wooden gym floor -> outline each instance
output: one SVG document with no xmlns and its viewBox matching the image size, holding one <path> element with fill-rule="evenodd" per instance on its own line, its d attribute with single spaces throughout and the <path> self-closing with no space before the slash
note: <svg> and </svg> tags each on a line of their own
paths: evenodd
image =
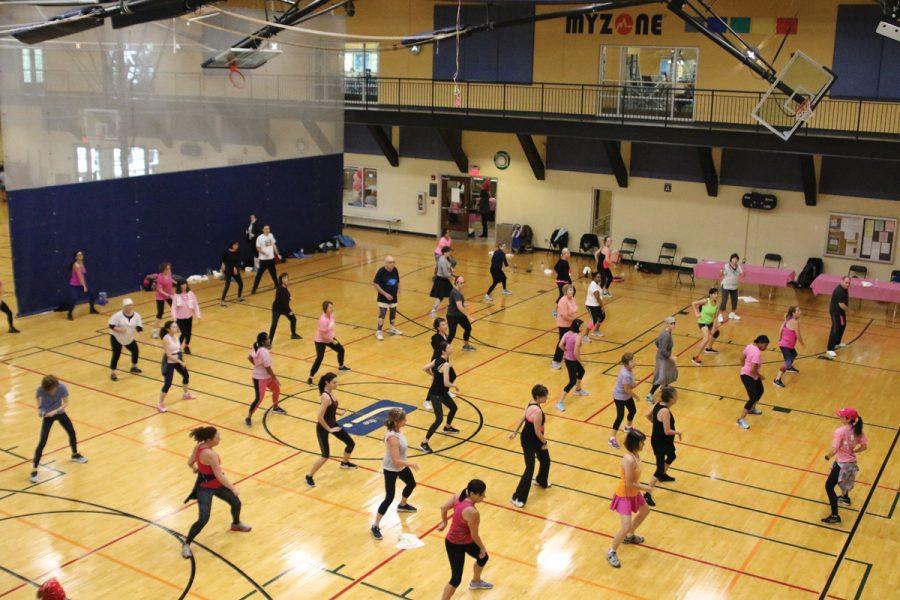
<svg viewBox="0 0 900 600">
<path fill-rule="evenodd" d="M 436 531 L 441 502 L 475 476 L 488 483 L 488 501 L 482 508 L 482 534 L 492 556 L 484 577 L 496 585 L 492 592 L 469 592 L 470 560 L 458 596 L 500 599 L 552 594 L 558 598 L 815 598 L 835 570 L 828 598 L 888 598 L 898 589 L 898 527 L 895 519 L 900 462 L 893 451 L 900 419 L 900 331 L 883 305 L 853 302 L 845 349 L 835 363 L 808 356 L 823 349 L 828 329 L 826 299 L 780 289 L 770 301 L 754 287 L 743 291 L 763 301 L 742 306 L 743 321 L 724 326 L 718 356 L 706 358 L 702 369 L 688 362 L 698 334 L 692 316 L 681 317 L 676 332 L 681 397 L 675 412 L 685 436 L 673 470 L 678 482 L 659 487 L 655 508 L 642 529 L 645 545 L 621 547 L 622 569 L 611 569 L 603 557 L 619 520 L 607 507 L 618 477 L 619 453 L 608 448 L 615 363 L 625 350 L 638 354 L 637 380 L 644 380 L 653 368 L 653 340 L 663 317 L 683 311 L 703 287 L 674 286 L 672 275 L 644 276 L 627 270 L 607 307 L 606 337 L 585 348 L 587 397 L 572 400 L 564 415 L 547 405 L 553 488 L 533 491 L 525 510 L 508 504 L 523 465 L 518 442 L 507 440 L 535 383 L 545 383 L 555 401 L 566 375 L 548 368 L 556 333 L 550 311 L 557 289 L 539 267 L 546 254 L 518 256 L 509 272 L 512 295 L 484 304 L 489 247 L 476 242 L 456 244 L 473 312 L 475 353 L 457 353 L 460 435 L 434 437 L 435 455 L 421 457 L 413 503 L 421 510 L 400 520 L 392 507 L 383 523 L 385 541 L 375 542 L 367 531 L 383 493 L 381 431 L 357 440 L 358 471 L 342 471 L 331 461 L 316 476 L 318 487 L 309 491 L 302 478 L 317 452 L 314 429 L 318 393 L 304 383 L 313 354 L 312 335 L 322 299 L 334 300 L 350 373 L 341 374 L 337 398 L 354 411 L 383 398 L 415 405 L 407 432 L 412 449 L 433 417 L 420 408 L 428 379 L 419 369 L 429 358 L 432 239 L 352 229 L 357 247 L 286 264 L 303 341 L 287 340 L 288 324 L 282 320 L 273 353 L 289 417 L 268 413 L 248 430 L 242 422 L 252 395 L 246 355 L 256 333 L 270 324 L 271 284 L 243 305 L 218 306 L 219 281 L 196 287 L 205 315 L 195 327 L 194 355 L 187 358 L 198 400 L 181 401 L 173 390 L 167 415 L 155 412 L 161 352 L 147 330 L 141 345 L 143 376 L 122 374 L 118 383 L 109 381 L 106 316 L 88 316 L 82 306 L 70 324 L 60 312 L 20 319 L 21 335 L 0 335 L 5 394 L 0 432 L 0 598 L 33 598 L 35 583 L 56 576 L 72 598 L 436 598 L 450 575 L 441 537 Z M 181 504 L 194 479 L 184 463 L 192 446 L 186 432 L 204 422 L 221 428 L 223 467 L 240 488 L 250 535 L 229 533 L 227 506 L 216 499 L 210 523 L 197 539 L 194 562 L 180 558 L 180 539 L 196 517 L 196 506 Z M 775 338 L 785 307 L 798 302 L 804 307 L 803 328 L 807 344 L 785 390 L 769 383 L 781 359 L 777 349 L 766 353 L 764 411 L 745 432 L 734 424 L 745 397 L 738 376 L 741 347 L 761 332 Z M 857 407 L 865 420 L 871 449 L 860 456 L 860 479 L 839 528 L 819 523 L 828 511 L 823 485 L 829 465 L 822 459 L 837 421 L 832 412 L 845 404 Z M 53 429 L 37 485 L 28 485 L 29 463 L 40 427 L 33 405 L 34 390 L 47 372 L 57 374 L 71 389 L 70 409 L 88 465 L 71 464 L 62 428 Z M 406 335 L 375 341 L 374 273 L 387 253 L 396 256 L 402 279 L 399 327 Z M 397 535 L 405 529 L 423 538 L 425 548 L 397 551 Z M 134 293 L 138 311 L 151 323 L 154 310 L 151 293 Z M 0 239 L 2 280 L 11 285 L 8 235 Z M 322 371 L 337 367 L 330 352 Z M 103 312 L 118 309 L 118 297 Z M 645 475 L 653 457 L 647 450 Z"/>
</svg>

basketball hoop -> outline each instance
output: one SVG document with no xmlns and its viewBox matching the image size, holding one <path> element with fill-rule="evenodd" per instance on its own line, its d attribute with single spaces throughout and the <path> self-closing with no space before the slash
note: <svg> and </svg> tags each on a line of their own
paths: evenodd
<svg viewBox="0 0 900 600">
<path fill-rule="evenodd" d="M 796 107 L 795 116 L 796 120 L 801 123 L 806 123 L 813 117 L 812 98 L 807 98 Z"/>
<path fill-rule="evenodd" d="M 232 86 L 236 88 L 240 89 L 244 88 L 245 84 L 245 76 L 241 72 L 235 62 L 232 62 L 229 66 L 229 72 L 227 77 Z"/>
</svg>

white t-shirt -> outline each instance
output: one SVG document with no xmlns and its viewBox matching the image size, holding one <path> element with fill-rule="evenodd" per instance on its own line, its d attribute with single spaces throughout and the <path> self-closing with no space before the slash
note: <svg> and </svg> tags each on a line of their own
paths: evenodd
<svg viewBox="0 0 900 600">
<path fill-rule="evenodd" d="M 130 319 L 124 315 L 123 311 L 120 310 L 112 315 L 108 322 L 109 326 L 114 327 L 121 327 L 125 328 L 125 332 L 119 332 L 112 329 L 110 331 L 111 335 L 122 345 L 127 345 L 134 341 L 135 334 L 138 328 L 142 328 L 142 323 L 141 316 L 136 312 L 133 313 Z"/>
<path fill-rule="evenodd" d="M 256 246 L 260 260 L 270 260 L 274 259 L 275 245 L 275 240 L 274 235 L 270 233 L 271 234 L 260 234 L 256 240 Z"/>
<path fill-rule="evenodd" d="M 595 297 L 594 292 L 597 292 L 598 294 L 602 294 L 602 289 L 599 283 L 595 281 L 591 281 L 587 291 L 587 296 L 585 302 L 585 306 L 600 306 L 600 301 Z"/>
</svg>

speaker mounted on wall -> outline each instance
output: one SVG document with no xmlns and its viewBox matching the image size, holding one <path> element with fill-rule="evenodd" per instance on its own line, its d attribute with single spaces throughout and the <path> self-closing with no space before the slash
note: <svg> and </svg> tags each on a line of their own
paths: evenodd
<svg viewBox="0 0 900 600">
<path fill-rule="evenodd" d="M 748 192 L 742 196 L 742 205 L 747 208 L 751 209 L 766 210 L 773 210 L 777 205 L 777 197 L 771 194 L 764 194 L 756 192 Z"/>
</svg>

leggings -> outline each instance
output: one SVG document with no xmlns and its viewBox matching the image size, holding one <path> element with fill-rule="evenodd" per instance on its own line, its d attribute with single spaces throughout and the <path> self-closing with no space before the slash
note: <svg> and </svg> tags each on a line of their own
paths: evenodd
<svg viewBox="0 0 900 600">
<path fill-rule="evenodd" d="M 604 321 L 606 316 L 604 311 L 601 306 L 586 306 L 590 314 L 591 318 L 592 325 L 591 329 L 596 330 L 600 324 Z"/>
<path fill-rule="evenodd" d="M 629 398 L 626 400 L 615 400 L 616 417 L 613 423 L 612 428 L 614 432 L 618 432 L 627 408 L 627 422 L 632 423 L 636 412 L 636 406 L 633 398 Z"/>
<path fill-rule="evenodd" d="M 58 421 L 67 433 L 72 454 L 77 454 L 77 443 L 76 434 L 72 423 L 66 413 L 59 413 L 52 416 L 43 418 L 42 423 L 39 441 L 35 451 L 33 462 L 33 468 L 37 469 L 39 463 L 45 446 L 48 439 L 50 430 L 54 422 Z"/>
<path fill-rule="evenodd" d="M 323 458 L 330 458 L 329 434 L 333 435 L 345 444 L 344 454 L 348 454 L 352 453 L 355 447 L 355 443 L 347 432 L 342 428 L 337 433 L 331 433 L 317 424 L 316 429 L 317 438 L 320 448 L 320 453 Z"/>
<path fill-rule="evenodd" d="M 831 314 L 831 328 L 828 340 L 827 350 L 833 351 L 841 342 L 846 326 L 846 316 L 842 314 Z"/>
<path fill-rule="evenodd" d="M 276 288 L 278 286 L 275 263 L 275 259 L 259 259 L 259 267 L 255 277 L 252 289 L 253 294 L 257 291 L 260 282 L 265 272 L 269 273 Z"/>
<path fill-rule="evenodd" d="M 409 498 L 416 486 L 416 482 L 413 474 L 409 467 L 405 467 L 402 471 L 394 471 L 384 470 L 385 498 L 378 508 L 378 514 L 384 515 L 395 497 L 396 483 L 398 477 L 406 484 L 401 493 L 402 498 Z"/>
<path fill-rule="evenodd" d="M 457 327 L 460 326 L 463 328 L 463 339 L 466 344 L 469 341 L 472 329 L 471 324 L 467 316 L 463 315 L 448 315 L 447 317 L 449 328 L 449 334 L 447 340 L 448 344 L 452 343 L 457 331 Z"/>
<path fill-rule="evenodd" d="M 570 327 L 558 327 L 558 338 L 556 343 L 555 350 L 552 361 L 559 364 L 562 360 L 564 355 L 564 350 L 559 347 L 559 343 L 566 332 L 570 331 Z"/>
<path fill-rule="evenodd" d="M 837 495 L 834 490 L 838 484 L 840 472 L 839 462 L 835 461 L 832 466 L 831 470 L 825 484 L 825 488 L 831 510 L 832 515 L 838 515 Z"/>
<path fill-rule="evenodd" d="M 451 576 L 449 583 L 452 587 L 457 588 L 461 584 L 465 561 L 466 554 L 475 559 L 477 564 L 482 567 L 488 562 L 489 557 L 486 553 L 484 557 L 479 558 L 481 551 L 480 547 L 473 541 L 468 544 L 455 544 L 445 539 L 445 546 L 451 569 Z"/>
<path fill-rule="evenodd" d="M 573 361 L 565 358 L 565 364 L 569 378 L 568 384 L 564 387 L 564 391 L 567 393 L 576 385 L 576 381 L 580 381 L 585 375 L 585 370 L 581 363 L 577 360 Z"/>
<path fill-rule="evenodd" d="M 75 285 L 69 284 L 69 292 L 70 302 L 68 310 L 68 316 L 72 316 L 72 314 L 76 305 L 81 299 L 86 298 L 89 304 L 90 310 L 94 312 L 95 308 L 94 306 L 96 299 L 96 294 L 90 288 L 85 292 L 81 285 Z"/>
<path fill-rule="evenodd" d="M 793 348 L 784 347 L 780 347 L 784 360 L 784 364 L 781 369 L 782 372 L 793 367 L 793 363 L 797 355 L 797 351 Z"/>
<path fill-rule="evenodd" d="M 240 500 L 232 491 L 225 487 L 213 488 L 198 487 L 196 490 L 197 502 L 199 513 L 197 521 L 191 527 L 185 543 L 190 544 L 205 526 L 209 520 L 211 511 L 212 498 L 215 496 L 228 503 L 231 508 L 232 520 L 232 524 L 236 524 L 240 523 L 240 514 L 242 505 Z"/>
<path fill-rule="evenodd" d="M 651 441 L 652 446 L 656 461 L 656 470 L 653 476 L 658 479 L 665 474 L 666 466 L 670 466 L 676 458 L 676 454 L 674 444 L 666 444 L 659 446 L 652 444 L 652 439 Z"/>
<path fill-rule="evenodd" d="M 762 397 L 764 390 L 763 384 L 761 379 L 755 379 L 742 373 L 740 377 L 744 385 L 748 395 L 748 400 L 744 406 L 744 410 L 751 411 L 760 398 Z"/>
<path fill-rule="evenodd" d="M 492 282 L 491 286 L 487 289 L 487 295 L 490 295 L 497 285 L 500 283 L 505 291 L 507 288 L 506 284 L 507 280 L 505 273 L 501 270 L 496 270 L 492 269 L 490 272 L 492 277 Z"/>
<path fill-rule="evenodd" d="M 554 304 L 558 304 L 559 299 L 561 299 L 564 293 L 563 291 L 565 286 L 570 284 L 571 282 L 568 281 L 564 282 L 557 281 L 556 284 L 558 288 L 558 296 Z"/>
<path fill-rule="evenodd" d="M 13 314 L 8 306 L 4 301 L 0 300 L 0 311 L 6 314 L 7 319 L 10 330 L 13 328 Z"/>
<path fill-rule="evenodd" d="M 731 299 L 732 312 L 737 310 L 738 296 L 738 289 L 729 289 L 721 288 L 721 294 L 720 292 L 721 299 L 719 309 L 720 310 L 724 311 L 730 297 L 730 301 Z"/>
<path fill-rule="evenodd" d="M 296 328 L 297 320 L 295 315 L 291 312 L 286 312 L 273 308 L 272 311 L 272 319 L 269 332 L 269 340 L 274 342 L 274 337 L 276 332 L 277 326 L 281 316 L 285 316 L 290 323 L 291 335 L 296 335 Z"/>
<path fill-rule="evenodd" d="M 613 282 L 613 275 L 611 269 L 604 267 L 600 266 L 601 282 L 600 284 L 602 289 L 609 290 Z"/>
<path fill-rule="evenodd" d="M 385 317 L 389 310 L 389 321 L 392 326 L 394 324 L 397 311 L 396 304 L 389 307 L 379 304 L 378 309 L 378 328 L 381 329 Z"/>
<path fill-rule="evenodd" d="M 139 354 L 139 348 L 137 342 L 133 340 L 131 343 L 123 346 L 114 336 L 110 335 L 110 342 L 112 350 L 112 355 L 110 363 L 110 370 L 115 371 L 117 367 L 118 361 L 121 355 L 123 347 L 129 350 L 131 354 L 131 362 L 132 366 L 136 366 L 138 364 Z"/>
<path fill-rule="evenodd" d="M 548 483 L 548 479 L 551 462 L 548 450 L 541 447 L 540 442 L 535 437 L 529 438 L 524 433 L 520 436 L 523 455 L 525 463 L 525 468 L 513 497 L 526 504 L 532 484 L 532 478 L 534 474 L 535 458 L 540 463 L 536 480 L 539 485 L 546 487 Z"/>
<path fill-rule="evenodd" d="M 176 371 L 182 375 L 182 382 L 184 386 L 187 386 L 189 382 L 189 372 L 181 363 L 166 363 L 164 371 L 164 383 L 161 389 L 162 393 L 167 393 L 171 386 Z"/>
<path fill-rule="evenodd" d="M 252 383 L 255 394 L 255 399 L 251 404 L 249 410 L 249 417 L 253 414 L 265 396 L 267 390 L 272 391 L 273 405 L 277 408 L 280 395 L 280 385 L 276 378 L 271 377 L 264 379 L 259 379 L 253 378 Z"/>
<path fill-rule="evenodd" d="M 170 307 L 172 304 L 172 299 L 156 299 L 156 319 L 159 320 L 163 319 L 165 305 L 168 304 Z"/>
<path fill-rule="evenodd" d="M 176 321 L 180 331 L 179 341 L 183 343 L 185 346 L 189 346 L 192 336 L 192 327 L 193 317 L 189 317 L 186 319 L 177 319 Z"/>
<path fill-rule="evenodd" d="M 433 435 L 443 419 L 443 405 L 446 404 L 448 408 L 446 426 L 450 426 L 457 411 L 458 407 L 454 400 L 445 391 L 442 395 L 429 394 L 429 400 L 431 401 L 435 419 L 427 431 L 426 439 L 430 439 Z"/>
<path fill-rule="evenodd" d="M 232 279 L 236 282 L 238 289 L 237 298 L 241 298 L 243 291 L 243 283 L 239 270 L 237 274 L 227 273 L 224 276 L 224 288 L 222 293 L 221 300 L 224 301 L 229 290 Z"/>
<path fill-rule="evenodd" d="M 310 378 L 314 377 L 320 366 L 323 360 L 326 347 L 330 348 L 336 352 L 339 366 L 343 366 L 344 362 L 344 348 L 340 343 L 336 342 L 324 343 L 326 342 L 315 342 L 316 358 L 312 366 L 309 376 Z"/>
</svg>

